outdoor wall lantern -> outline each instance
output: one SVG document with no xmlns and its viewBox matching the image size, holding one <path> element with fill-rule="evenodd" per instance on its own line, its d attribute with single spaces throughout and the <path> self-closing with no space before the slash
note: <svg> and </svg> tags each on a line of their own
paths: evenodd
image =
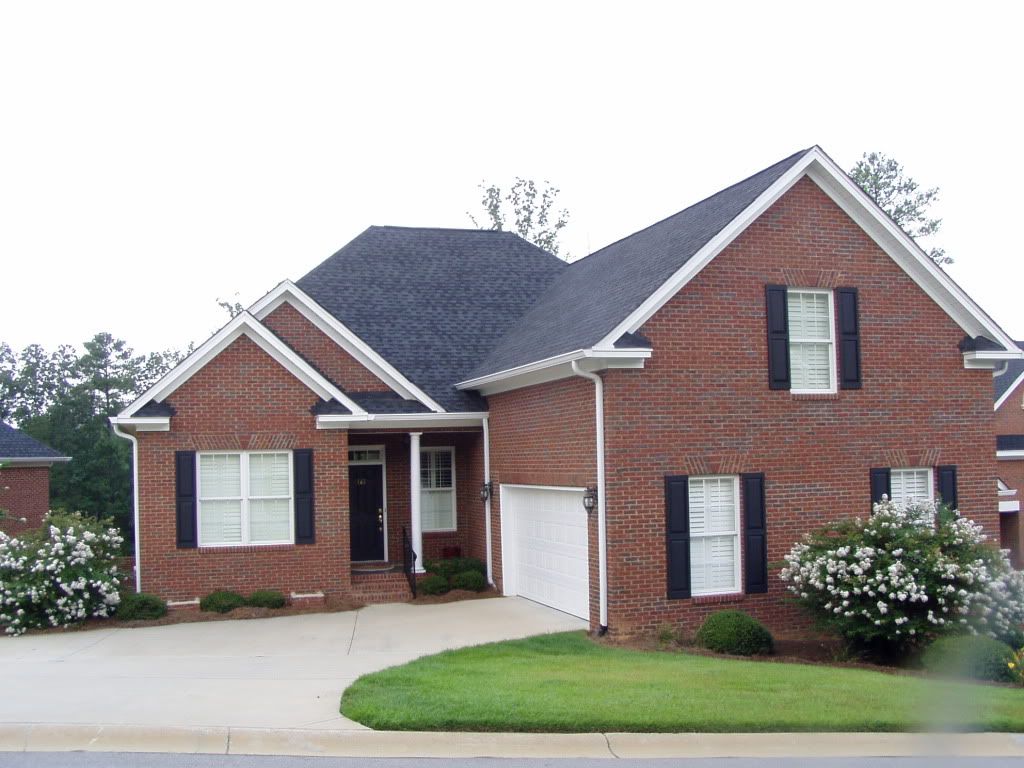
<svg viewBox="0 0 1024 768">
<path fill-rule="evenodd" d="M 480 497 L 482 501 L 486 502 L 492 495 L 492 482 L 488 481 L 481 485 L 480 493 Z"/>
<path fill-rule="evenodd" d="M 597 506 L 598 496 L 596 487 L 592 486 L 587 488 L 583 497 L 583 506 L 588 513 L 592 512 Z"/>
</svg>

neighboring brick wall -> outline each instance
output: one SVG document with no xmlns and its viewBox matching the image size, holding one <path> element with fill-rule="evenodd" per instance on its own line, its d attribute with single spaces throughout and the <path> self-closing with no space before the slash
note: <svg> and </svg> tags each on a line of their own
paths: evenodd
<svg viewBox="0 0 1024 768">
<path fill-rule="evenodd" d="M 347 432 L 343 430 L 317 430 L 310 409 L 319 398 L 244 335 L 184 383 L 167 400 L 176 410 L 169 432 L 147 432 L 139 434 L 141 566 L 142 589 L 170 600 L 188 600 L 220 588 L 245 592 L 262 588 L 301 592 L 348 593 L 350 582 L 347 487 Z M 175 450 L 223 450 L 312 448 L 314 452 L 316 544 L 265 547 L 176 549 L 175 525 Z"/>
<path fill-rule="evenodd" d="M 0 469 L 0 510 L 5 510 L 5 516 L 0 519 L 0 530 L 10 535 L 16 535 L 27 530 L 38 529 L 49 509 L 49 467 L 10 466 Z"/>
<path fill-rule="evenodd" d="M 338 386 L 345 390 L 353 392 L 389 392 L 391 388 L 301 315 L 291 304 L 285 302 L 266 317 L 263 323 Z"/>
<path fill-rule="evenodd" d="M 692 631 L 707 614 L 729 603 L 755 615 L 783 634 L 810 626 L 785 598 L 775 565 L 801 534 L 837 518 L 868 514 L 870 467 L 957 464 L 961 508 L 993 532 L 997 527 L 990 371 L 965 369 L 957 345 L 965 333 L 809 179 L 802 179 L 639 330 L 653 343 L 654 353 L 643 370 L 612 370 L 605 374 L 609 597 L 609 624 L 613 632 L 648 631 L 666 623 Z M 765 472 L 771 591 L 766 595 L 666 600 L 664 475 Z M 859 289 L 863 388 L 826 396 L 803 396 L 768 389 L 764 288 L 770 282 L 802 287 L 852 286 Z M 496 482 L 583 486 L 595 483 L 593 383 L 575 378 L 490 396 L 492 473 Z M 594 515 L 591 519 L 591 626 L 597 625 L 597 548 Z M 494 504 L 494 575 L 501 577 L 499 509 Z"/>
<path fill-rule="evenodd" d="M 996 412 L 994 418 L 996 435 L 1024 435 L 1024 386 L 1018 386 L 1006 399 Z M 1017 567 L 1024 565 L 1024 526 L 1020 526 L 1020 513 L 1008 513 L 1000 516 L 1000 522 L 1002 546 L 1012 550 L 1012 558 Z M 1024 460 L 1019 459 L 997 461 L 997 476 L 1011 488 L 1017 490 L 1017 494 L 1013 496 L 1001 497 L 1005 500 L 1024 502 Z"/>
</svg>

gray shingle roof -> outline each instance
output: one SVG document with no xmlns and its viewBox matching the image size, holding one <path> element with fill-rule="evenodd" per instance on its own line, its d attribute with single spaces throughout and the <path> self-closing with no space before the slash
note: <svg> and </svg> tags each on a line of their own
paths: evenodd
<svg viewBox="0 0 1024 768">
<path fill-rule="evenodd" d="M 0 421 L 0 462 L 10 459 L 49 459 L 58 460 L 67 459 L 61 453 L 19 430 Z"/>
<path fill-rule="evenodd" d="M 510 232 L 372 226 L 299 280 L 297 285 L 450 412 L 487 410 L 483 401 L 477 394 L 455 390 L 454 384 L 464 379 L 556 276 L 568 269 L 565 263 Z"/>
<path fill-rule="evenodd" d="M 998 376 L 993 377 L 993 389 L 994 401 L 998 401 L 1010 388 L 1024 372 L 1024 360 L 1016 360 L 1014 361 L 1009 361 L 1005 372 Z M 1024 341 L 1016 341 L 1019 348 L 1024 349 Z"/>
<path fill-rule="evenodd" d="M 682 211 L 610 245 L 572 264 L 557 277 L 550 286 L 477 365 L 466 379 L 475 378 L 594 345 L 611 331 L 728 224 L 810 150 L 802 150 Z"/>
</svg>

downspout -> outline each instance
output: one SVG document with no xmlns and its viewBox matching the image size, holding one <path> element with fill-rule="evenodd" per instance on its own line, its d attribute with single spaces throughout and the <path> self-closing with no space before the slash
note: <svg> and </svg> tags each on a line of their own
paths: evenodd
<svg viewBox="0 0 1024 768">
<path fill-rule="evenodd" d="M 121 430 L 118 424 L 112 424 L 113 432 L 118 436 L 131 442 L 133 455 L 132 465 L 133 473 L 133 505 L 134 537 L 134 577 L 136 592 L 141 592 L 141 564 L 139 510 L 138 441 L 136 436 Z"/>
<path fill-rule="evenodd" d="M 604 404 L 603 379 L 597 374 L 580 369 L 578 361 L 572 360 L 571 364 L 573 372 L 579 376 L 592 380 L 595 385 L 596 453 L 597 460 L 598 530 L 599 579 L 599 635 L 604 635 L 608 629 L 607 606 L 607 561 L 605 455 Z"/>
<path fill-rule="evenodd" d="M 485 501 L 485 522 L 484 520 L 486 555 L 486 571 L 488 584 L 493 585 L 492 546 L 491 493 L 489 492 Z M 482 421 L 483 427 L 483 449 L 484 471 L 484 483 L 490 488 L 491 477 L 490 472 L 489 427 L 489 416 L 484 416 Z"/>
</svg>

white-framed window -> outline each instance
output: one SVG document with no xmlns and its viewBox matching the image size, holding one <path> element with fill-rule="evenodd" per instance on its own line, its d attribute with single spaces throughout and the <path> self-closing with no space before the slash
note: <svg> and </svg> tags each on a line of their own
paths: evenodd
<svg viewBox="0 0 1024 768">
<path fill-rule="evenodd" d="M 420 458 L 421 493 L 421 509 L 422 531 L 427 532 L 455 531 L 457 529 L 455 495 L 455 452 L 453 447 L 427 447 L 421 449 Z"/>
<path fill-rule="evenodd" d="M 929 468 L 891 468 L 890 474 L 891 501 L 901 504 L 934 500 L 934 483 L 933 470 Z"/>
<path fill-rule="evenodd" d="M 832 290 L 802 289 L 787 289 L 787 305 L 790 361 L 791 391 L 797 393 L 836 393 L 836 372 L 834 302 Z"/>
<path fill-rule="evenodd" d="M 349 448 L 349 464 L 379 464 L 383 463 L 384 451 L 383 447 L 359 447 Z"/>
<path fill-rule="evenodd" d="M 708 476 L 689 478 L 689 515 L 691 594 L 695 596 L 733 593 L 740 592 L 739 491 L 739 478 L 735 476 Z"/>
<path fill-rule="evenodd" d="M 231 546 L 285 544 L 294 543 L 294 522 L 292 452 L 261 452 L 202 452 L 197 455 L 199 546 Z"/>
</svg>

